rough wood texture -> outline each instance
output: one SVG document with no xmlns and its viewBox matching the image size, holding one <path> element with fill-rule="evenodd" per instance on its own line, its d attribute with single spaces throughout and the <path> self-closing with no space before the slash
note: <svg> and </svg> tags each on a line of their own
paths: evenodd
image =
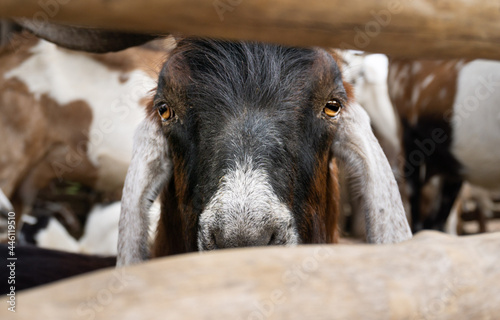
<svg viewBox="0 0 500 320">
<path fill-rule="evenodd" d="M 156 260 L 144 264 L 118 270 L 110 269 L 19 294 L 16 319 L 35 319 L 41 316 L 48 319 L 293 319 L 496 319 L 500 313 L 500 233 L 458 238 L 434 232 L 423 232 L 411 241 L 395 245 L 376 246 L 363 245 L 303 246 L 292 248 L 273 247 L 227 250 L 202 254 L 191 254 Z M 3 320 L 9 313 L 5 307 L 0 309 L 0 316 Z"/>
<path fill-rule="evenodd" d="M 264 0 L 245 1 L 241 0 L 146 0 L 142 1 L 126 0 L 119 1 L 99 0 L 2 0 L 0 4 L 0 17 L 26 17 L 41 21 L 48 19 L 55 21 L 107 28 L 142 31 L 175 32 L 203 36 L 276 42 L 281 44 L 350 48 L 402 56 L 425 57 L 463 57 L 500 59 L 500 2 L 496 0 L 396 0 L 376 1 L 354 0 L 311 1 L 293 0 L 270 1 Z"/>
</svg>

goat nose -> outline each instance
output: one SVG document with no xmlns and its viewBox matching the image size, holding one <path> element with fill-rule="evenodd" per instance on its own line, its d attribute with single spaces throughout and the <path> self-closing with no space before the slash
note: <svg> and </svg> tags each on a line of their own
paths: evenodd
<svg viewBox="0 0 500 320">
<path fill-rule="evenodd" d="M 260 229 L 245 227 L 247 228 L 239 228 L 236 230 L 225 230 L 221 232 L 215 232 L 212 238 L 215 243 L 216 247 L 220 249 L 225 248 L 244 247 L 259 246 L 263 246 L 270 245 L 274 243 L 276 238 L 275 234 L 273 230 L 269 228 L 264 228 Z"/>
</svg>

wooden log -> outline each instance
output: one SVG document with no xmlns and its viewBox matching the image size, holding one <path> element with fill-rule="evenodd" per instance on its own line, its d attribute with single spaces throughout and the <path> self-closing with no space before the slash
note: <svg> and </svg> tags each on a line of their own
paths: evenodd
<svg viewBox="0 0 500 320">
<path fill-rule="evenodd" d="M 290 45 L 347 48 L 384 53 L 397 56 L 454 58 L 458 57 L 500 59 L 500 2 L 496 0 L 396 0 L 376 1 L 352 0 L 347 2 L 343 0 L 319 1 L 285 0 L 270 1 L 264 0 L 245 1 L 239 0 L 145 0 L 141 1 L 131 0 L 114 1 L 102 0 L 2 0 L 0 4 L 0 17 L 25 17 L 40 21 L 50 20 L 87 26 L 136 31 L 170 32 L 221 38 L 266 41 Z"/>
<path fill-rule="evenodd" d="M 500 314 L 500 233 L 458 238 L 434 232 L 423 232 L 409 242 L 393 245 L 313 245 L 290 248 L 276 247 L 234 249 L 198 254 L 190 254 L 160 259 L 122 269 L 109 269 L 18 294 L 15 319 L 35 319 L 41 316 L 48 319 L 284 319 L 494 319 Z M 10 314 L 5 305 L 0 311 L 0 318 Z"/>
</svg>

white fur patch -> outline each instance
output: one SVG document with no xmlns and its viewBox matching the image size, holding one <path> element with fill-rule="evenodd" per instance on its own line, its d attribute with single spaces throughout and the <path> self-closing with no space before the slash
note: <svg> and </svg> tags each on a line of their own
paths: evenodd
<svg viewBox="0 0 500 320">
<path fill-rule="evenodd" d="M 416 75 L 421 71 L 422 67 L 422 63 L 417 61 L 415 62 L 413 62 L 412 67 L 412 74 L 415 75 Z"/>
<path fill-rule="evenodd" d="M 90 254 L 113 255 L 117 255 L 118 233 L 118 227 L 121 207 L 120 202 L 116 202 L 109 205 L 96 205 L 89 214 L 85 227 L 84 233 L 82 237 L 79 241 L 80 248 L 80 252 Z M 154 231 L 155 231 L 158 223 L 160 212 L 160 205 L 156 200 L 152 206 L 149 213 L 150 218 L 149 229 L 149 238 L 152 239 Z"/>
<path fill-rule="evenodd" d="M 404 65 L 400 70 L 398 62 L 393 62 L 388 74 L 389 80 L 388 82 L 391 83 L 391 90 L 393 93 L 395 99 L 401 98 L 405 93 L 405 89 L 406 83 L 410 75 L 410 65 Z"/>
<path fill-rule="evenodd" d="M 442 88 L 442 90 L 441 88 L 438 95 L 439 97 L 439 99 L 444 100 L 446 97 L 447 93 L 448 93 L 446 88 Z"/>
<path fill-rule="evenodd" d="M 397 128 L 396 115 L 389 96 L 387 84 L 388 70 L 388 59 L 386 55 L 380 54 L 369 54 L 365 56 L 353 56 L 347 55 L 345 56 L 350 68 L 353 63 L 357 64 L 357 74 L 354 75 L 356 101 L 368 112 L 372 124 L 377 130 L 384 140 L 389 143 L 395 150 L 399 149 L 399 142 L 397 138 Z"/>
<path fill-rule="evenodd" d="M 435 75 L 434 74 L 430 74 L 422 81 L 421 88 L 424 89 L 428 86 L 429 86 L 431 82 L 435 79 Z"/>
<path fill-rule="evenodd" d="M 9 212 L 13 211 L 13 206 L 9 200 L 0 188 L 0 210 L 7 211 L 5 212 Z"/>
<path fill-rule="evenodd" d="M 412 91 L 411 100 L 412 108 L 415 108 L 420 97 L 421 89 L 417 86 L 415 86 Z"/>
<path fill-rule="evenodd" d="M 29 90 L 36 97 L 46 94 L 61 105 L 80 100 L 86 102 L 92 110 L 93 119 L 89 133 L 83 133 L 89 136 L 88 153 L 90 159 L 99 170 L 99 180 L 96 185 L 101 189 L 106 189 L 105 185 L 100 186 L 107 181 L 118 181 L 120 186 L 131 158 L 132 150 L 133 132 L 144 117 L 144 112 L 140 102 L 156 84 L 155 80 L 139 69 L 128 73 L 111 70 L 105 65 L 81 53 L 61 49 L 51 43 L 41 40 L 31 50 L 32 56 L 17 67 L 4 74 L 5 79 L 16 78 L 25 83 Z M 129 80 L 121 82 L 125 77 Z"/>
<path fill-rule="evenodd" d="M 370 54 L 365 56 L 363 63 L 365 76 L 367 80 L 372 83 L 376 83 L 387 82 L 388 72 L 388 64 L 389 62 L 387 56 L 383 54 Z"/>
<path fill-rule="evenodd" d="M 198 238 L 198 244 L 199 250 L 210 249 L 214 248 L 213 237 L 217 237 L 219 244 L 223 242 L 225 247 L 230 247 L 251 245 L 255 243 L 266 245 L 273 235 L 279 243 L 291 245 L 298 243 L 298 236 L 293 217 L 287 206 L 279 200 L 273 191 L 267 174 L 263 170 L 253 169 L 251 165 L 247 164 L 238 164 L 221 179 L 220 187 L 200 216 L 200 230 Z"/>
<path fill-rule="evenodd" d="M 74 239 L 60 223 L 54 218 L 50 218 L 48 225 L 36 234 L 35 238 L 37 245 L 44 248 L 51 249 L 88 254 L 111 255 L 117 255 L 118 231 L 118 226 L 120 214 L 120 202 L 115 202 L 108 205 L 95 205 L 88 216 L 84 229 L 84 234 L 78 241 Z M 150 217 L 149 234 L 151 240 L 157 226 L 160 214 L 160 204 L 155 201 L 149 212 Z M 28 224 L 35 224 L 38 220 L 34 217 L 29 215 L 23 215 L 21 219 Z"/>
<path fill-rule="evenodd" d="M 467 62 L 463 59 L 462 59 L 458 61 L 455 66 L 455 68 L 458 72 L 466 63 Z"/>
<path fill-rule="evenodd" d="M 465 65 L 460 71 L 457 84 L 457 93 L 455 98 L 452 122 L 453 136 L 452 152 L 464 167 L 464 173 L 467 179 L 477 185 L 489 188 L 496 188 L 500 187 L 500 97 L 500 61 L 475 60 Z"/>
<path fill-rule="evenodd" d="M 94 207 L 90 213 L 86 221 L 84 234 L 80 240 L 81 252 L 89 254 L 116 255 L 117 253 L 118 231 L 118 226 L 120 211 L 120 202 L 116 202 L 106 206 L 99 205 Z"/>
<path fill-rule="evenodd" d="M 78 243 L 67 231 L 55 218 L 50 218 L 48 226 L 43 230 L 38 233 L 35 237 L 38 246 L 44 248 L 56 250 L 60 250 L 72 252 L 79 252 L 79 247 Z"/>
</svg>

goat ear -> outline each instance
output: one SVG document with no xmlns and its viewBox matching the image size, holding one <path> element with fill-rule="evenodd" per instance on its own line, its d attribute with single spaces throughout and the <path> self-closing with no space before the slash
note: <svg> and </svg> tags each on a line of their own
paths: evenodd
<svg viewBox="0 0 500 320">
<path fill-rule="evenodd" d="M 353 199 L 357 200 L 365 216 L 367 241 L 371 243 L 391 243 L 400 242 L 411 238 L 412 236 L 396 181 L 388 161 L 370 126 L 370 119 L 365 110 L 358 103 L 351 103 L 343 109 L 337 122 L 334 142 L 332 148 L 333 156 L 339 159 L 341 169 L 345 170 L 349 183 L 348 187 Z"/>
<path fill-rule="evenodd" d="M 133 154 L 126 178 L 122 198 L 119 228 L 117 267 L 137 263 L 149 258 L 148 236 L 149 220 L 149 209 L 164 185 L 168 182 L 172 175 L 172 164 L 169 154 L 167 141 L 158 123 L 147 117 L 141 124 L 136 131 L 134 139 Z"/>
<path fill-rule="evenodd" d="M 20 25 L 37 36 L 65 48 L 96 53 L 102 53 L 123 50 L 127 48 L 140 45 L 159 37 L 159 35 L 114 31 L 91 28 L 71 26 L 45 22 L 40 22 L 22 18 L 14 20 Z"/>
</svg>

